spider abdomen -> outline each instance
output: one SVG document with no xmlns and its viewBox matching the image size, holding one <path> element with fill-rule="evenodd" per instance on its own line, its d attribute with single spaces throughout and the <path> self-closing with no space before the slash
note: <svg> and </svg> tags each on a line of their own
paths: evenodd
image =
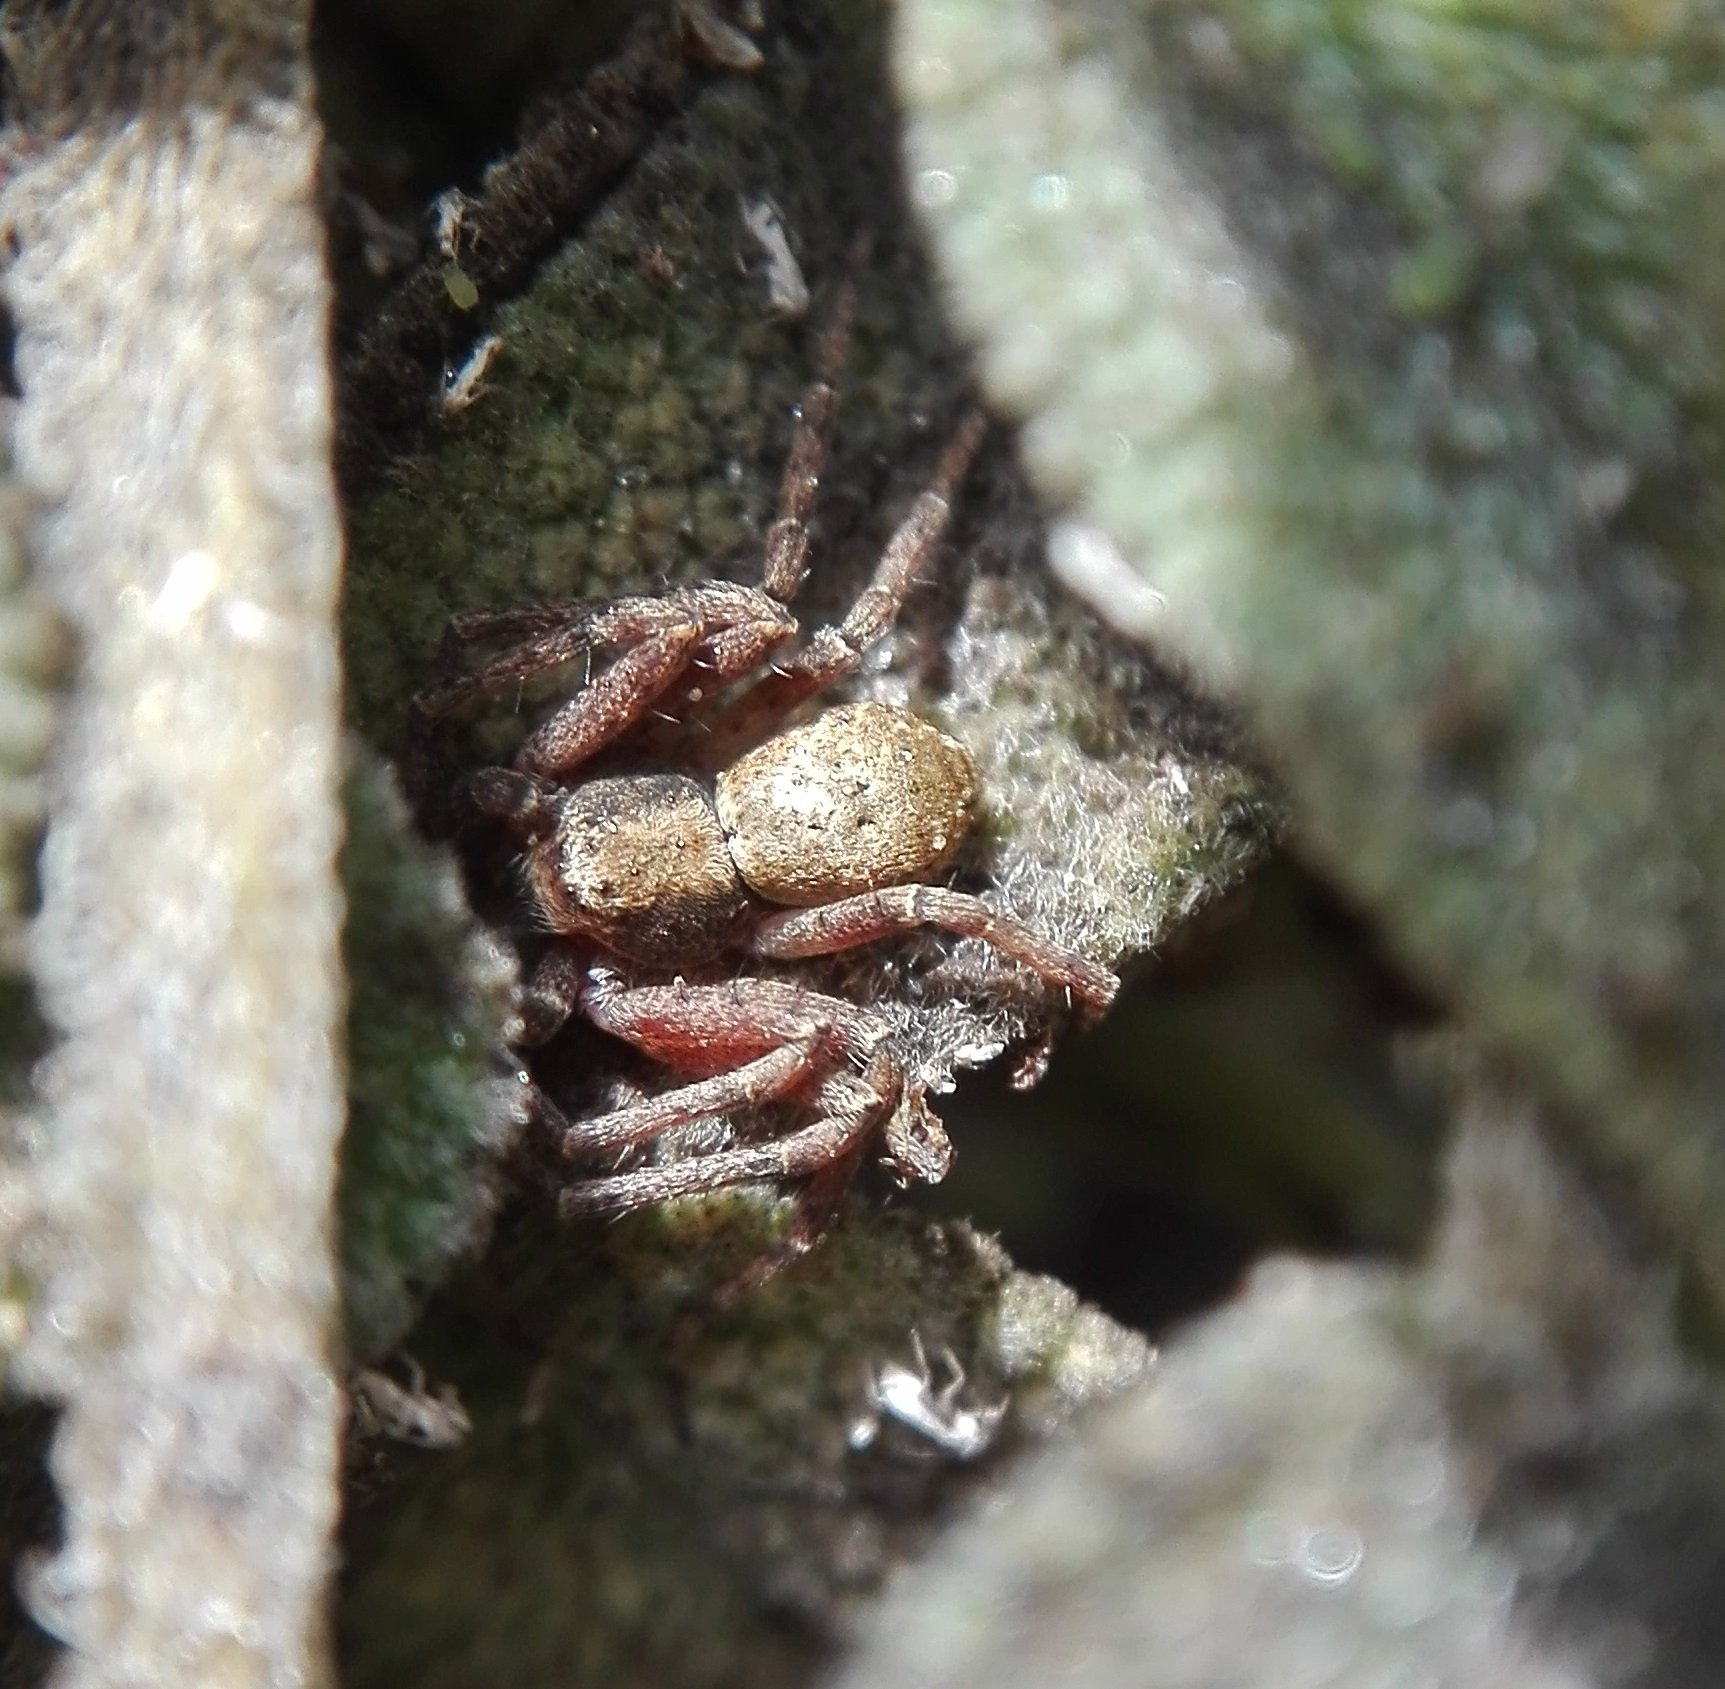
<svg viewBox="0 0 1725 1689">
<path fill-rule="evenodd" d="M 813 906 L 875 888 L 927 880 L 943 871 L 970 828 L 976 791 L 976 766 L 965 747 L 930 724 L 904 711 L 872 701 L 833 708 L 771 739 L 730 766 L 717 779 L 716 808 L 733 860 L 744 881 L 761 897 L 782 905 Z"/>
</svg>

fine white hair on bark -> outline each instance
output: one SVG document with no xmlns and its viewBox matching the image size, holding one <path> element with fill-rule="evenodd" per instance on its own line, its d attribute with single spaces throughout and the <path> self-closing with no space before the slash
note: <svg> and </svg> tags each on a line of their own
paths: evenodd
<svg viewBox="0 0 1725 1689">
<path fill-rule="evenodd" d="M 38 577 L 77 637 L 77 669 L 49 779 L 50 820 L 29 963 L 57 1043 L 40 1070 L 41 1145 L 26 1175 L 40 1221 L 28 1264 L 39 1288 L 18 1362 L 23 1382 L 64 1404 L 51 1462 L 63 1505 L 63 1545 L 30 1582 L 33 1612 L 66 1643 L 58 1685 L 315 1684 L 328 1678 L 324 1617 L 341 1401 L 332 1373 L 331 1190 L 343 1113 L 338 882 L 339 680 L 335 622 L 341 541 L 330 462 L 326 276 L 314 192 L 320 137 L 310 104 L 303 7 L 83 4 L 15 8 L 9 26 L 17 125 L 0 213 L 19 245 L 4 286 L 18 329 L 17 473 L 42 503 L 32 545 Z"/>
</svg>

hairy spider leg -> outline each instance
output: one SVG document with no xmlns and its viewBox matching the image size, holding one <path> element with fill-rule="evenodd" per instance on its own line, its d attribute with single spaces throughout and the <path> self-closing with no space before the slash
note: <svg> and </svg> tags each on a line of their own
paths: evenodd
<svg viewBox="0 0 1725 1689">
<path fill-rule="evenodd" d="M 903 1076 L 898 1064 L 885 1047 L 875 1050 L 862 1075 L 840 1074 L 826 1080 L 816 1092 L 817 1120 L 781 1137 L 571 1185 L 559 1197 L 559 1211 L 564 1217 L 624 1211 L 684 1196 L 700 1194 L 744 1183 L 805 1178 L 848 1162 L 846 1180 L 865 1142 L 903 1091 Z M 836 1203 L 838 1193 L 823 1188 L 823 1196 Z M 818 1236 L 818 1231 L 796 1253 L 802 1253 Z"/>
<path fill-rule="evenodd" d="M 768 723 L 777 723 L 792 709 L 856 670 L 866 653 L 889 632 L 922 568 L 937 545 L 949 521 L 954 495 L 973 461 L 988 424 L 982 412 L 973 410 L 964 418 L 942 454 L 936 472 L 887 543 L 870 580 L 840 623 L 817 630 L 800 649 L 749 685 L 728 705 L 702 746 L 702 765 L 712 770 L 727 765 Z"/>
<path fill-rule="evenodd" d="M 687 623 L 688 609 L 675 594 L 601 599 L 585 598 L 455 614 L 446 627 L 441 654 L 444 666 L 462 665 L 458 671 L 421 689 L 412 702 L 420 713 L 436 717 L 472 699 L 492 694 L 606 646 L 631 644 Z M 465 647 L 506 638 L 510 643 L 480 664 L 466 663 Z"/>
<path fill-rule="evenodd" d="M 891 1024 L 857 1004 L 786 981 L 745 978 L 702 984 L 677 981 L 669 984 L 631 985 L 609 968 L 590 968 L 579 998 L 579 1012 L 596 1027 L 627 1042 L 666 1066 L 696 1075 L 713 1075 L 785 1046 L 812 1039 L 829 1071 L 844 1063 L 862 1071 L 891 1034 Z"/>
<path fill-rule="evenodd" d="M 588 958 L 579 950 L 565 943 L 553 944 L 539 960 L 525 984 L 518 1020 L 504 1029 L 505 1040 L 511 1047 L 530 1048 L 545 1044 L 558 1033 L 579 1008 L 581 993 L 588 983 Z M 504 771 L 495 771 L 507 780 L 521 779 Z"/>
<path fill-rule="evenodd" d="M 856 1169 L 863 1147 L 884 1118 L 905 1109 L 907 1089 L 902 1069 L 889 1048 L 889 1023 L 851 1003 L 784 982 L 747 979 L 708 985 L 629 986 L 608 969 L 592 970 L 579 1009 L 591 1022 L 671 1066 L 712 1072 L 710 1077 L 563 1129 L 565 1151 L 583 1155 L 638 1142 L 694 1120 L 812 1091 L 813 1122 L 782 1137 L 574 1184 L 559 1199 L 564 1215 L 617 1211 L 746 1182 L 778 1178 L 809 1180 L 790 1231 L 775 1252 L 744 1275 L 751 1286 L 817 1242 Z"/>
<path fill-rule="evenodd" d="M 512 764 L 519 773 L 547 782 L 560 782 L 635 725 L 687 670 L 705 633 L 699 623 L 692 622 L 651 637 L 619 656 L 572 698 L 555 709 L 518 747 Z"/>
<path fill-rule="evenodd" d="M 494 692 L 598 648 L 624 646 L 623 652 L 572 699 L 560 707 L 525 740 L 514 758 L 517 771 L 545 779 L 561 778 L 626 732 L 694 665 L 712 671 L 715 688 L 746 674 L 798 631 L 788 609 L 758 588 L 728 582 L 708 582 L 678 588 L 658 597 L 630 597 L 596 607 L 591 600 L 571 601 L 560 620 L 555 606 L 535 606 L 524 619 L 511 612 L 498 613 L 505 626 L 532 625 L 537 631 L 470 671 L 423 690 L 414 701 L 423 714 L 437 715 L 472 697 Z"/>
<path fill-rule="evenodd" d="M 1111 1004 L 1120 984 L 1115 974 L 1008 917 L 995 914 L 975 895 L 940 886 L 906 885 L 863 893 L 827 904 L 770 914 L 760 921 L 747 942 L 755 953 L 778 960 L 829 954 L 860 946 L 918 926 L 930 926 L 959 935 L 981 939 L 1008 957 L 1028 967 L 1048 983 L 1068 990 L 1088 1014 L 1098 1015 Z"/>
<path fill-rule="evenodd" d="M 617 602 L 616 598 L 591 597 L 582 599 L 525 602 L 504 607 L 453 612 L 445 626 L 439 654 L 441 665 L 452 671 L 465 664 L 465 649 L 476 643 L 506 640 L 516 644 L 568 627 L 573 619 L 605 610 Z"/>
<path fill-rule="evenodd" d="M 826 462 L 838 400 L 838 387 L 854 323 L 856 300 L 854 283 L 847 277 L 837 287 L 820 342 L 816 376 L 805 392 L 796 413 L 796 423 L 778 497 L 776 517 L 766 536 L 761 589 L 783 603 L 795 597 L 806 573 L 810 542 L 807 525 L 817 500 L 820 475 Z"/>
<path fill-rule="evenodd" d="M 732 1069 L 568 1125 L 562 1136 L 562 1152 L 571 1158 L 594 1156 L 645 1142 L 677 1128 L 737 1111 L 757 1108 L 804 1090 L 831 1071 L 830 1063 L 820 1060 L 820 1035 L 813 1034 Z"/>
</svg>

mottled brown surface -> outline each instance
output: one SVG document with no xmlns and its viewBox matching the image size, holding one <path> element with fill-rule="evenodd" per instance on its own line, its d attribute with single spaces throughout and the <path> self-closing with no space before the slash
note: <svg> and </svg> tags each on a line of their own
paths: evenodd
<svg viewBox="0 0 1725 1689">
<path fill-rule="evenodd" d="M 529 855 L 531 882 L 539 909 L 559 933 L 586 937 L 619 954 L 650 965 L 674 966 L 708 960 L 724 947 L 747 901 L 707 792 L 697 781 L 677 775 L 643 775 L 590 781 L 575 788 L 559 805 L 555 832 Z"/>
<path fill-rule="evenodd" d="M 975 764 L 968 751 L 951 737 L 906 712 L 867 701 L 830 710 L 766 743 L 719 775 L 716 793 L 718 815 L 743 878 L 763 897 L 780 904 L 805 907 L 870 889 L 936 877 L 947 867 L 969 829 L 976 788 Z"/>
</svg>

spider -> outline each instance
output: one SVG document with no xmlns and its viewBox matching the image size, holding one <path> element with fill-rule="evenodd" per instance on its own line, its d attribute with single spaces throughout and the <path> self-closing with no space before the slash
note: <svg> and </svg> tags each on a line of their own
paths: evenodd
<svg viewBox="0 0 1725 1689">
<path fill-rule="evenodd" d="M 536 1046 L 577 1015 L 690 1078 L 689 1083 L 572 1124 L 541 1094 L 533 1101 L 572 1159 L 612 1156 L 694 1122 L 783 1102 L 802 1107 L 808 1122 L 780 1136 L 574 1182 L 559 1197 L 565 1215 L 617 1212 L 755 1180 L 803 1180 L 796 1216 L 764 1274 L 817 1242 L 873 1136 L 901 1181 L 937 1182 L 949 1168 L 952 1148 L 920 1085 L 906 1073 L 890 1022 L 860 1005 L 780 979 L 709 977 L 728 956 L 789 960 L 835 953 L 923 925 L 985 940 L 1094 1016 L 1110 1004 L 1119 983 L 1112 972 L 936 880 L 969 831 L 977 771 L 966 748 L 914 714 L 868 701 L 829 707 L 802 719 L 798 711 L 855 669 L 890 627 L 941 534 L 986 426 L 979 412 L 965 417 L 845 618 L 788 651 L 800 630 L 789 608 L 807 570 L 810 518 L 828 445 L 855 301 L 849 281 L 840 286 L 796 424 L 758 586 L 710 580 L 646 596 L 550 603 L 455 617 L 450 646 L 509 640 L 496 655 L 427 687 L 415 702 L 429 716 L 598 651 L 613 659 L 525 738 L 510 766 L 474 774 L 467 796 L 522 844 L 524 880 L 536 917 L 554 939 L 526 989 L 518 1043 Z M 703 720 L 668 770 L 593 777 L 589 766 L 673 700 Z"/>
</svg>

